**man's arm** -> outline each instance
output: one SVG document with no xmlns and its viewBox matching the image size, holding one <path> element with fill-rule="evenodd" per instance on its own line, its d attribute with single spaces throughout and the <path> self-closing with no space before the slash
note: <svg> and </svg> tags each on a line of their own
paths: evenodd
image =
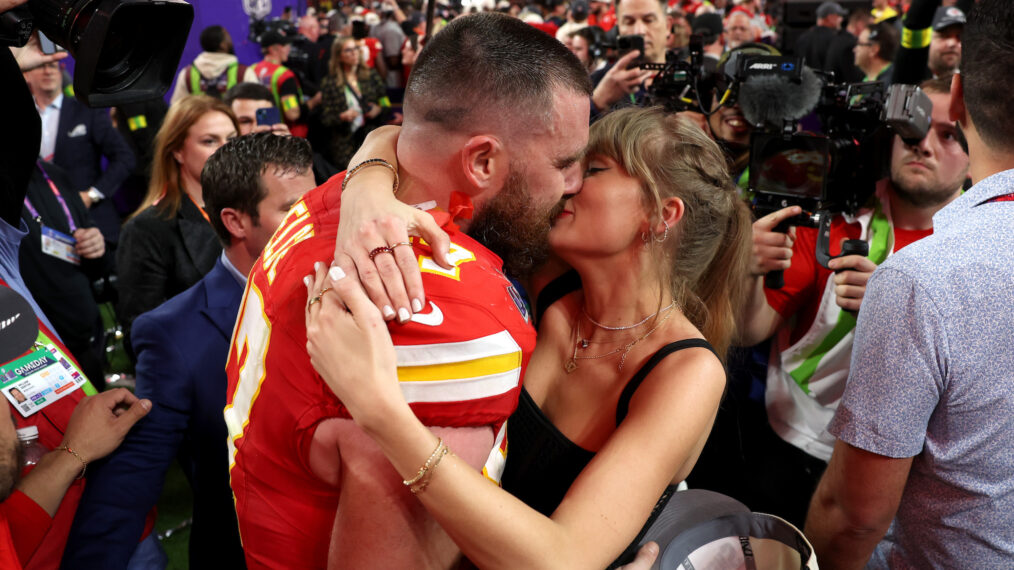
<svg viewBox="0 0 1014 570">
<path fill-rule="evenodd" d="M 869 452 L 839 440 L 836 444 L 832 457 L 813 497 L 806 520 L 805 533 L 813 545 L 822 568 L 836 569 L 863 568 L 892 521 L 900 503 L 912 462 L 912 457 L 896 459 Z"/>
<path fill-rule="evenodd" d="M 191 392 L 187 381 L 193 376 L 184 369 L 195 356 L 180 353 L 171 335 L 163 324 L 145 316 L 135 322 L 132 334 L 133 345 L 138 354 L 137 371 L 137 395 L 151 399 L 152 407 L 150 414 L 133 428 L 120 446 L 107 460 L 95 466 L 94 473 L 83 494 L 68 541 L 65 558 L 83 566 L 106 567 L 124 567 L 136 548 L 144 528 L 146 515 L 158 501 L 168 468 L 177 453 L 190 419 Z"/>
<path fill-rule="evenodd" d="M 108 161 L 107 167 L 92 185 L 107 198 L 111 198 L 130 174 L 135 165 L 135 157 L 129 146 L 120 133 L 113 126 L 107 110 L 96 110 L 90 112 L 94 113 L 93 130 L 94 141 L 100 152 Z"/>
</svg>

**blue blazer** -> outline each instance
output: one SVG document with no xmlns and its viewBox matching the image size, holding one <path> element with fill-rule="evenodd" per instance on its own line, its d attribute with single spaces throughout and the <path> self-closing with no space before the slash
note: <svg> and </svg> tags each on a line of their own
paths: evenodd
<svg viewBox="0 0 1014 570">
<path fill-rule="evenodd" d="M 135 157 L 125 139 L 113 126 L 107 108 L 90 109 L 73 97 L 64 96 L 60 110 L 57 136 L 52 161 L 65 169 L 74 191 L 84 191 L 93 186 L 105 195 L 107 199 L 92 207 L 92 217 L 107 240 L 114 243 L 118 241 L 120 220 L 112 204 L 112 198 L 127 178 L 135 165 Z M 106 169 L 102 169 L 103 156 L 107 162 Z"/>
<path fill-rule="evenodd" d="M 159 499 L 167 470 L 174 457 L 178 457 L 194 491 L 193 522 L 190 538 L 190 568 L 244 568 L 228 471 L 227 432 L 223 416 L 227 387 L 225 366 L 243 289 L 219 259 L 212 270 L 195 285 L 135 320 L 132 332 L 133 345 L 138 352 L 136 395 L 153 401 L 153 409 L 130 432 L 118 449 L 108 458 L 89 467 L 89 480 L 77 513 L 64 558 L 64 568 L 124 568 L 142 535 L 146 515 Z"/>
</svg>

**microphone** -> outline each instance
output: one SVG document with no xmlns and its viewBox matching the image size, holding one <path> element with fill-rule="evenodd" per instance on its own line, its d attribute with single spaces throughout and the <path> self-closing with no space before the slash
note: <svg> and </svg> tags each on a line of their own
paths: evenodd
<svg viewBox="0 0 1014 570">
<path fill-rule="evenodd" d="M 823 82 L 809 67 L 803 67 L 800 74 L 800 82 L 795 82 L 785 75 L 775 74 L 761 74 L 749 76 L 740 86 L 738 101 L 745 119 L 752 125 L 766 124 L 780 128 L 784 120 L 798 120 L 812 111 L 819 101 Z"/>
</svg>

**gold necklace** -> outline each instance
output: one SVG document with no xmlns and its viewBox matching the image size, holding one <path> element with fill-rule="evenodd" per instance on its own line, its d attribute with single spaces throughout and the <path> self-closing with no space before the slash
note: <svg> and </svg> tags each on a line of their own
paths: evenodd
<svg viewBox="0 0 1014 570">
<path fill-rule="evenodd" d="M 578 348 L 587 348 L 587 341 L 583 339 L 579 343 L 578 338 L 579 320 L 574 328 L 574 338 L 573 336 L 574 347 L 571 358 L 564 362 L 564 370 L 569 374 L 578 368 L 577 360 L 582 359 L 599 359 L 614 355 L 622 352 L 619 364 L 617 369 L 622 370 L 626 358 L 628 354 L 635 345 L 649 336 L 665 323 L 672 313 L 668 312 L 655 326 L 642 335 L 629 342 L 623 346 L 606 353 L 598 355 L 582 356 L 577 355 Z"/>
</svg>

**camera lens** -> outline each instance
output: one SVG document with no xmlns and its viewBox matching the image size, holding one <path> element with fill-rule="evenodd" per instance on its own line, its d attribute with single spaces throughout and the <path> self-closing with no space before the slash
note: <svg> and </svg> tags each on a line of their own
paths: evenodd
<svg viewBox="0 0 1014 570">
<path fill-rule="evenodd" d="M 180 0 L 29 0 L 28 5 L 35 19 L 36 26 L 56 43 L 65 46 L 74 56 L 77 63 L 75 71 L 75 92 L 91 106 L 110 106 L 162 96 L 173 80 L 193 18 L 193 7 Z"/>
</svg>

